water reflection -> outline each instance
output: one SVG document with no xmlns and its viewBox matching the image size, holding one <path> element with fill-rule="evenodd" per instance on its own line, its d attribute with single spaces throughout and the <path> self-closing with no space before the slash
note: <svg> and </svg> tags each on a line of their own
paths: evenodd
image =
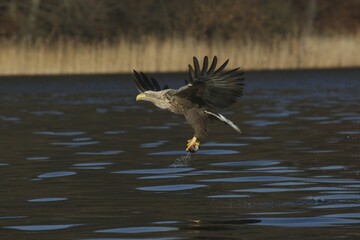
<svg viewBox="0 0 360 240">
<path fill-rule="evenodd" d="M 100 142 L 96 141 L 88 141 L 84 142 L 55 142 L 49 143 L 52 145 L 56 145 L 70 147 L 77 147 L 81 146 L 90 145 L 98 144 Z"/>
<path fill-rule="evenodd" d="M 51 158 L 49 157 L 42 157 L 38 156 L 40 157 L 27 157 L 26 160 L 48 160 Z"/>
<path fill-rule="evenodd" d="M 219 149 L 206 149 L 208 150 L 204 150 L 197 152 L 197 155 L 223 155 L 236 154 L 240 152 L 235 150 Z M 184 151 L 177 150 L 175 151 L 167 151 L 159 152 L 149 153 L 149 155 L 180 155 L 184 154 Z"/>
<path fill-rule="evenodd" d="M 36 131 L 38 132 L 34 132 L 34 134 L 42 135 L 59 136 L 76 136 L 85 134 L 85 132 L 60 132 L 44 131 Z"/>
<path fill-rule="evenodd" d="M 285 218 L 259 218 L 260 222 L 256 224 L 259 225 L 267 226 L 290 227 L 306 227 L 310 228 L 319 227 L 323 227 L 340 226 L 352 224 L 359 224 L 360 220 L 350 219 L 339 218 L 335 217 L 324 216 L 320 216 L 318 217 L 307 217 Z"/>
<path fill-rule="evenodd" d="M 250 196 L 251 195 L 239 194 L 226 194 L 224 195 L 211 195 L 206 197 L 208 198 L 212 198 L 216 199 L 217 198 L 221 199 L 236 198 L 245 198 Z"/>
<path fill-rule="evenodd" d="M 179 191 L 188 190 L 192 189 L 199 188 L 207 187 L 207 185 L 199 184 L 176 184 L 172 185 L 167 185 L 157 186 L 141 187 L 137 188 L 138 190 L 147 191 L 163 192 L 166 191 Z"/>
<path fill-rule="evenodd" d="M 51 202 L 64 201 L 68 199 L 66 198 L 40 198 L 36 199 L 29 199 L 28 202 L 40 202 L 38 203 L 45 202 Z"/>
<path fill-rule="evenodd" d="M 11 229 L 12 229 L 24 231 L 43 231 L 58 230 L 65 229 L 81 225 L 79 224 L 61 224 L 57 225 L 33 225 L 15 226 L 9 226 L 4 228 Z"/>
<path fill-rule="evenodd" d="M 101 230 L 96 231 L 96 232 L 101 233 L 131 233 L 129 234 L 136 233 L 145 233 L 160 232 L 175 231 L 179 229 L 172 227 L 129 227 L 127 228 L 117 228 L 113 229 Z"/>
<path fill-rule="evenodd" d="M 139 175 L 148 174 L 163 174 L 178 173 L 190 171 L 194 170 L 194 168 L 183 168 L 179 167 L 177 168 L 169 168 L 151 169 L 143 169 L 127 170 L 114 172 L 114 173 L 133 174 L 141 174 Z"/>
<path fill-rule="evenodd" d="M 68 171 L 58 171 L 60 172 L 55 172 L 45 173 L 38 176 L 38 178 L 53 178 L 64 177 L 74 175 L 76 174 L 76 172 Z"/>
</svg>

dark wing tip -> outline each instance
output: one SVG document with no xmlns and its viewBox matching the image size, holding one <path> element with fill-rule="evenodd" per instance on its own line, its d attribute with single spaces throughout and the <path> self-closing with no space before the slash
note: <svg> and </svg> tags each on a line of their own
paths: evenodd
<svg viewBox="0 0 360 240">
<path fill-rule="evenodd" d="M 190 64 L 188 65 L 189 71 L 188 82 L 192 83 L 194 80 L 194 73 L 195 75 L 194 70 Z"/>
<path fill-rule="evenodd" d="M 137 71 L 133 70 L 134 71 L 134 75 L 133 77 L 136 87 L 138 90 L 138 91 L 142 93 L 142 92 L 146 91 L 142 82 L 141 77 L 139 73 Z"/>
<path fill-rule="evenodd" d="M 150 79 L 152 83 L 156 90 L 157 91 L 161 91 L 161 88 L 159 84 L 154 78 L 150 77 Z"/>
<path fill-rule="evenodd" d="M 216 67 L 217 63 L 217 56 L 214 56 L 210 67 L 208 71 L 208 75 L 209 74 L 213 73 Z"/>
<path fill-rule="evenodd" d="M 200 74 L 200 65 L 198 60 L 194 55 L 193 59 L 194 67 L 194 76 L 195 78 L 199 76 Z"/>
<path fill-rule="evenodd" d="M 219 73 L 224 70 L 227 65 L 229 61 L 229 59 L 227 59 L 215 72 L 215 73 Z"/>
<path fill-rule="evenodd" d="M 205 56 L 203 61 L 203 65 L 201 73 L 201 77 L 202 76 L 206 75 L 208 67 L 208 56 Z"/>
</svg>

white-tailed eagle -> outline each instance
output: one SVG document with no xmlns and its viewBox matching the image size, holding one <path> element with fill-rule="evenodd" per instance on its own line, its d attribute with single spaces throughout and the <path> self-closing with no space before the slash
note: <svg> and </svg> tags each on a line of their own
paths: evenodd
<svg viewBox="0 0 360 240">
<path fill-rule="evenodd" d="M 200 64 L 196 57 L 193 58 L 194 66 L 189 65 L 189 76 L 185 81 L 186 85 L 178 89 L 171 89 L 166 86 L 162 89 L 157 81 L 141 72 L 134 71 L 134 80 L 137 88 L 140 93 L 136 96 L 136 100 L 143 100 L 151 102 L 161 109 L 166 109 L 177 114 L 184 115 L 186 120 L 191 125 L 195 132 L 193 138 L 188 141 L 186 151 L 191 152 L 195 152 L 199 149 L 200 141 L 206 137 L 208 130 L 208 124 L 211 122 L 222 122 L 230 126 L 239 133 L 240 129 L 231 121 L 226 118 L 221 114 L 216 111 L 227 107 L 237 102 L 242 97 L 244 86 L 244 73 L 238 68 L 228 71 L 224 71 L 229 59 L 216 69 L 218 59 L 215 55 L 209 67 L 208 56 L 204 57 L 202 68 L 200 68 Z"/>
</svg>

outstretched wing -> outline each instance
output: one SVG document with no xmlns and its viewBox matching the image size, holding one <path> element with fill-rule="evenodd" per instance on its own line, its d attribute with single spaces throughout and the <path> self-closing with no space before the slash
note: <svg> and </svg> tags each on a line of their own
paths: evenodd
<svg viewBox="0 0 360 240">
<path fill-rule="evenodd" d="M 179 89 L 176 94 L 178 96 L 183 97 L 195 102 L 204 104 L 210 107 L 217 108 L 225 108 L 235 103 L 243 94 L 244 82 L 243 72 L 238 68 L 228 71 L 224 71 L 225 68 L 229 60 L 224 63 L 216 70 L 217 60 L 217 56 L 214 57 L 210 66 L 210 68 L 208 58 L 206 55 L 204 58 L 202 69 L 200 69 L 200 64 L 196 57 L 193 58 L 194 68 L 189 64 L 189 75 L 186 81 L 187 85 Z"/>
<path fill-rule="evenodd" d="M 133 78 L 134 76 L 134 81 L 139 92 L 143 92 L 151 90 L 152 91 L 160 91 L 162 90 L 159 84 L 154 78 L 150 77 L 150 78 L 145 74 L 142 72 L 140 72 L 140 73 L 134 70 L 133 69 L 134 73 Z M 168 87 L 166 84 L 163 89 L 167 89 Z"/>
</svg>

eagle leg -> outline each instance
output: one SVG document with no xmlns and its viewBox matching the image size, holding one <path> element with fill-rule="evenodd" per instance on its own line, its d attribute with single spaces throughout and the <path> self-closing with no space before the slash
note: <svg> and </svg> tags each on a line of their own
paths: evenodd
<svg viewBox="0 0 360 240">
<path fill-rule="evenodd" d="M 189 152 L 194 153 L 199 150 L 200 142 L 196 137 L 192 137 L 194 138 L 188 140 L 186 151 Z"/>
</svg>

